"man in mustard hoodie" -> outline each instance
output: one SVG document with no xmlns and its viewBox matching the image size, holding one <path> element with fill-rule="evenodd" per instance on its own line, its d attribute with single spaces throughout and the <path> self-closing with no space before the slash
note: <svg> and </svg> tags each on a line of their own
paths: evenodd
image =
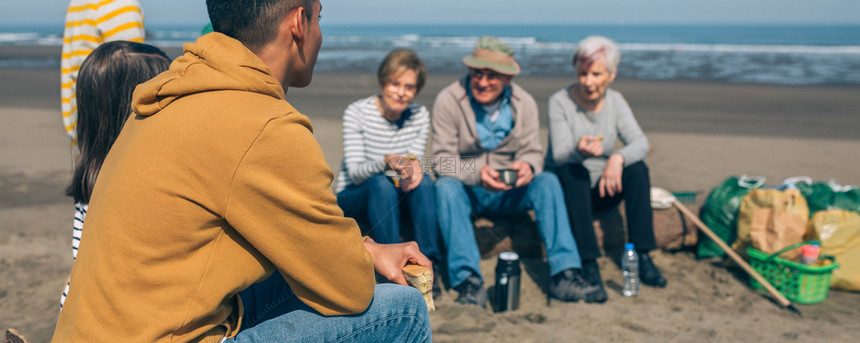
<svg viewBox="0 0 860 343">
<path fill-rule="evenodd" d="M 382 245 L 362 237 L 353 219 L 344 218 L 330 187 L 333 176 L 312 133 L 310 121 L 284 100 L 287 88 L 308 86 L 322 39 L 318 21 L 321 6 L 318 0 L 207 0 L 207 6 L 215 31 L 183 47 L 185 54 L 174 61 L 169 70 L 135 89 L 133 113 L 104 163 L 90 202 L 86 231 L 71 276 L 71 289 L 55 330 L 54 342 L 167 342 L 239 340 L 243 342 L 334 341 L 424 342 L 431 339 L 426 305 L 417 289 L 388 284 L 375 286 L 374 270 L 398 284 L 406 284 L 400 270 L 407 262 L 431 266 L 414 243 Z"/>
</svg>

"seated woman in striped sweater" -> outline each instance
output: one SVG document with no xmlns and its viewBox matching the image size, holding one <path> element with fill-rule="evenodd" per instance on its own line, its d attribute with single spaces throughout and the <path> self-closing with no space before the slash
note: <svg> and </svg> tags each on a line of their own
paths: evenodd
<svg viewBox="0 0 860 343">
<path fill-rule="evenodd" d="M 343 119 L 343 139 L 344 153 L 342 167 L 337 184 L 338 203 L 346 216 L 368 223 L 375 241 L 379 243 L 400 243 L 401 213 L 411 219 L 415 238 L 420 250 L 436 265 L 441 259 L 438 244 L 438 233 L 436 223 L 435 196 L 434 182 L 423 171 L 423 157 L 429 132 L 429 112 L 426 107 L 412 102 L 425 84 L 426 66 L 412 50 L 399 49 L 389 52 L 378 69 L 379 93 L 350 104 L 345 111 Z"/>
</svg>

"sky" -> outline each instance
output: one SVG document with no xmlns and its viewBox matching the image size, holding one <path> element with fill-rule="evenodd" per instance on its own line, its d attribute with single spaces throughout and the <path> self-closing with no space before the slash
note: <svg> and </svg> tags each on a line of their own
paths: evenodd
<svg viewBox="0 0 860 343">
<path fill-rule="evenodd" d="M 562 0 L 323 0 L 323 24 L 425 24 L 442 23 L 465 24 L 517 24 L 540 23 L 578 24 L 847 24 L 860 25 L 860 0 Z M 16 1 L 7 0 L 0 2 L 0 25 L 52 24 L 63 22 L 67 0 L 38 0 Z M 144 10 L 146 24 L 175 24 L 184 23 L 197 25 L 208 22 L 204 0 L 140 0 Z"/>
</svg>

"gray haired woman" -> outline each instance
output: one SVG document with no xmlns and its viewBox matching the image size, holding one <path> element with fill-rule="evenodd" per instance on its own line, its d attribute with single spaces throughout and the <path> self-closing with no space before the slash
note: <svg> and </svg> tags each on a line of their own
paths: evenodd
<svg viewBox="0 0 860 343">
<path fill-rule="evenodd" d="M 614 42 L 602 36 L 590 36 L 581 41 L 574 52 L 573 63 L 577 81 L 552 95 L 549 101 L 549 148 L 546 159 L 546 165 L 553 168 L 562 184 L 571 225 L 583 263 L 584 272 L 589 283 L 598 287 L 585 298 L 586 302 L 603 302 L 607 300 L 596 259 L 600 254 L 594 229 L 592 213 L 618 205 L 622 199 L 625 203 L 629 241 L 634 244 L 639 256 L 639 275 L 643 284 L 665 288 L 666 281 L 649 257 L 648 252 L 656 248 L 650 199 L 650 184 L 648 168 L 643 161 L 649 151 L 649 142 L 636 120 L 631 109 L 622 94 L 608 87 L 615 80 L 621 53 Z M 623 147 L 615 151 L 616 142 L 622 143 Z"/>
</svg>

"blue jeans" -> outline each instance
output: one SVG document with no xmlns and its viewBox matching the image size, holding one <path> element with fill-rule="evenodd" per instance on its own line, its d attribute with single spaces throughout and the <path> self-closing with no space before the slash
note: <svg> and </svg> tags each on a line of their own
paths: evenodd
<svg viewBox="0 0 860 343">
<path fill-rule="evenodd" d="M 472 274 L 481 277 L 479 266 L 480 258 L 470 214 L 509 214 L 513 212 L 525 213 L 529 208 L 534 210 L 539 231 L 546 248 L 550 275 L 554 275 L 570 268 L 581 268 L 581 262 L 575 241 L 572 235 L 561 187 L 557 177 L 551 173 L 541 173 L 536 176 L 529 185 L 502 192 L 493 192 L 478 186 L 467 186 L 457 179 L 449 177 L 439 177 L 436 186 L 439 227 L 446 245 L 450 284 L 456 287 Z"/>
<path fill-rule="evenodd" d="M 306 305 L 295 296 L 278 271 L 264 281 L 253 285 L 239 294 L 245 309 L 240 332 L 227 342 L 432 342 L 428 310 L 421 294 L 415 288 L 391 284 L 381 284 L 376 286 L 373 300 L 367 310 L 360 314 L 341 316 L 324 316 Z"/>
<path fill-rule="evenodd" d="M 428 174 L 424 174 L 421 182 L 418 187 L 409 192 L 404 192 L 397 188 L 386 176 L 379 174 L 358 185 L 351 185 L 337 194 L 338 205 L 342 208 L 345 216 L 353 218 L 358 221 L 369 222 L 371 226 L 371 235 L 377 243 L 401 243 L 400 209 L 401 203 L 405 202 L 411 216 L 414 232 L 414 236 L 421 252 L 435 263 L 442 260 L 439 248 L 434 183 Z"/>
</svg>

